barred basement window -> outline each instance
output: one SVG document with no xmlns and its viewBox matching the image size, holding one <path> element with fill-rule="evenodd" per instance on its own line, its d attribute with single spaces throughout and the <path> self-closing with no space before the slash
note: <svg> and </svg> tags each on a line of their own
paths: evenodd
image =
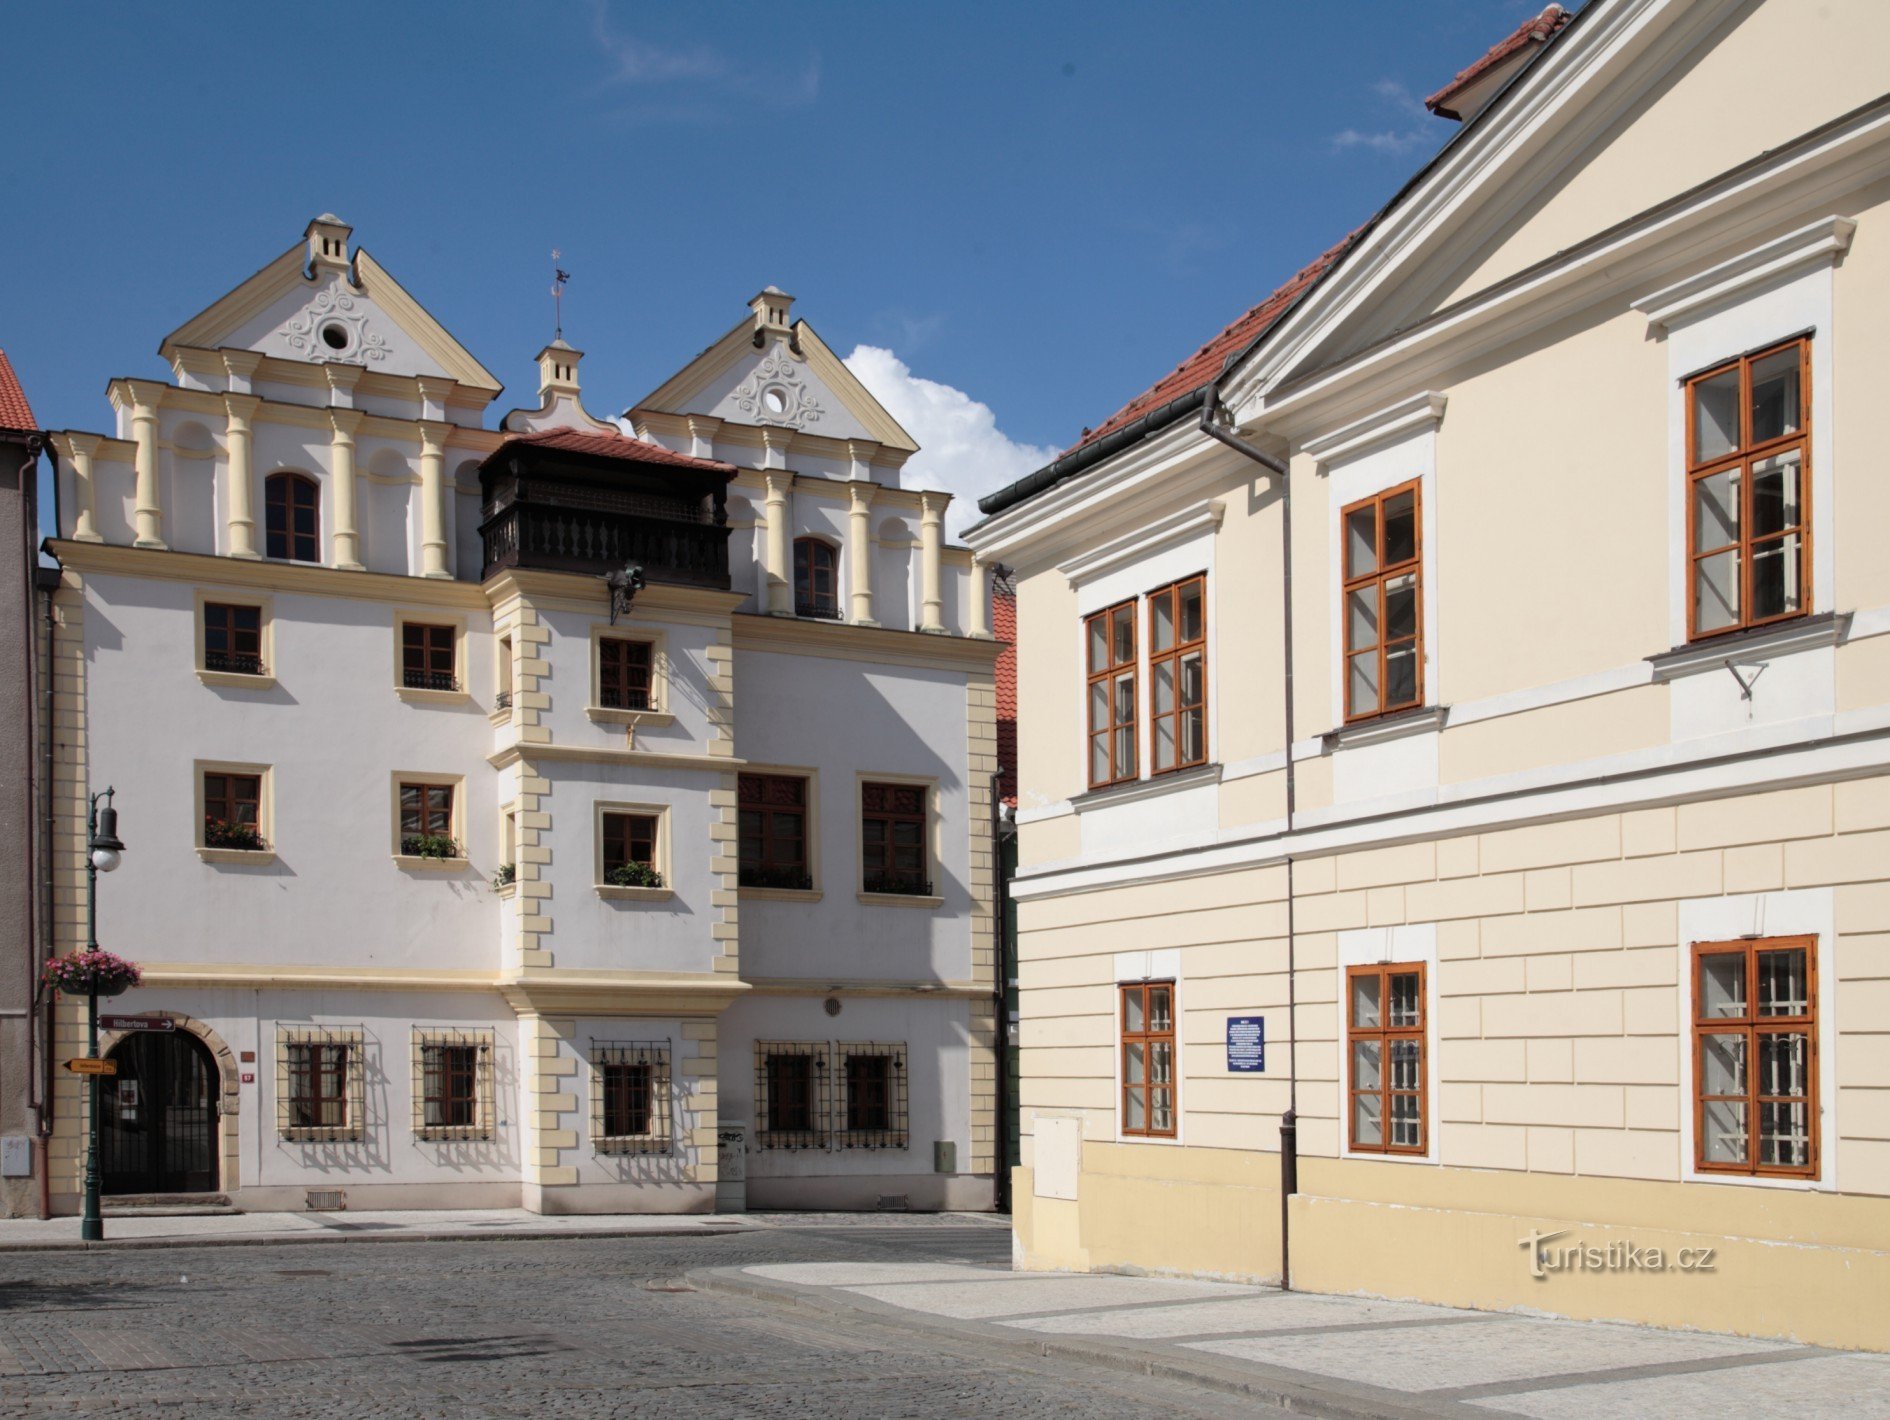
<svg viewBox="0 0 1890 1420">
<path fill-rule="evenodd" d="M 667 1154 L 671 1149 L 670 1050 L 668 1041 L 593 1041 L 591 1048 L 591 1139 L 597 1154 Z"/>
<path fill-rule="evenodd" d="M 297 1027 L 279 1027 L 276 1060 L 277 1132 L 282 1139 L 303 1142 L 359 1142 L 364 1136 L 363 1031 L 358 1027 Z"/>
<path fill-rule="evenodd" d="M 494 1132 L 493 1117 L 492 1059 L 494 1035 L 491 1029 L 415 1028 L 412 1041 L 413 1127 L 417 1138 L 439 1141 L 491 1140 Z"/>
<path fill-rule="evenodd" d="M 826 1147 L 829 1113 L 828 1042 L 761 1042 L 756 1043 L 755 1109 L 758 1123 L 757 1148 L 794 1150 Z"/>
<path fill-rule="evenodd" d="M 837 1076 L 841 1095 L 835 1115 L 842 1126 L 837 1132 L 836 1143 L 842 1148 L 905 1149 L 909 1142 L 907 1055 L 905 1044 L 842 1042 L 835 1047 L 840 1066 Z"/>
</svg>

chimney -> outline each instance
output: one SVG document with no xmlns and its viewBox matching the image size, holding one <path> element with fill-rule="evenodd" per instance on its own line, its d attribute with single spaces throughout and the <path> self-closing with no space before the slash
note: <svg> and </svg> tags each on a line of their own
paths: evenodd
<svg viewBox="0 0 1890 1420">
<path fill-rule="evenodd" d="M 352 228 L 332 213 L 325 213 L 310 222 L 305 230 L 310 266 L 318 272 L 324 269 L 345 270 L 349 264 L 349 241 Z"/>
<path fill-rule="evenodd" d="M 1519 73 L 1574 16 L 1558 4 L 1550 4 L 1538 15 L 1526 21 L 1469 67 L 1461 71 L 1450 83 L 1426 98 L 1425 105 L 1434 115 L 1466 123 L 1472 121 L 1499 95 L 1509 80 Z"/>
<path fill-rule="evenodd" d="M 749 302 L 755 318 L 755 328 L 758 335 L 771 334 L 787 335 L 791 328 L 789 313 L 794 298 L 773 285 L 769 285 Z"/>
<path fill-rule="evenodd" d="M 564 395 L 579 403 L 580 389 L 577 369 L 584 354 L 559 338 L 541 350 L 536 358 L 540 376 L 539 394 L 542 406 L 549 407 L 551 396 Z"/>
</svg>

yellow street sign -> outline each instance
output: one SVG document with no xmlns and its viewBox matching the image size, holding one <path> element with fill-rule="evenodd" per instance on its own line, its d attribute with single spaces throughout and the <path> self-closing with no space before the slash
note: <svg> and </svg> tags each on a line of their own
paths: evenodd
<svg viewBox="0 0 1890 1420">
<path fill-rule="evenodd" d="M 115 1076 L 118 1072 L 117 1062 L 109 1059 L 80 1057 L 67 1060 L 64 1067 L 75 1074 L 88 1075 Z"/>
</svg>

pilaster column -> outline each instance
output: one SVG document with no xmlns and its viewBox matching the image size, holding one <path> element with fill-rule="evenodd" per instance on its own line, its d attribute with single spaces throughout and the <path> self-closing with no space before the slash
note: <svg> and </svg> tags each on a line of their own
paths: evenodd
<svg viewBox="0 0 1890 1420">
<path fill-rule="evenodd" d="M 226 394 L 224 398 L 227 420 L 227 446 L 229 489 L 227 528 L 228 556 L 254 560 L 259 556 L 256 546 L 253 507 L 253 472 L 251 419 L 262 402 L 254 395 Z"/>
<path fill-rule="evenodd" d="M 341 570 L 365 570 L 360 560 L 356 497 L 357 489 L 354 436 L 364 416 L 356 410 L 332 408 L 329 414 L 331 426 L 331 467 L 334 497 L 333 529 L 331 540 L 331 563 Z"/>
<path fill-rule="evenodd" d="M 162 538 L 162 513 L 157 464 L 157 409 L 163 387 L 140 382 L 127 382 L 132 404 L 131 421 L 135 447 L 134 524 L 135 530 L 134 547 L 164 549 L 166 545 Z"/>
<path fill-rule="evenodd" d="M 765 609 L 772 615 L 792 615 L 792 569 L 791 564 L 789 494 L 792 476 L 784 472 L 771 472 L 766 475 L 765 509 L 767 518 L 766 554 L 764 573 L 766 580 Z"/>
<path fill-rule="evenodd" d="M 923 492 L 921 507 L 921 574 L 922 612 L 920 628 L 922 632 L 943 633 L 941 580 L 942 574 L 942 521 L 945 496 Z"/>
<path fill-rule="evenodd" d="M 870 509 L 875 485 L 855 482 L 850 488 L 848 544 L 850 563 L 851 622 L 858 625 L 874 626 L 872 572 L 874 553 L 870 522 Z"/>
<path fill-rule="evenodd" d="M 990 624 L 991 575 L 989 567 L 981 560 L 974 556 L 970 570 L 968 635 L 977 639 L 992 639 Z"/>
<path fill-rule="evenodd" d="M 444 446 L 449 426 L 429 421 L 421 423 L 421 453 L 420 462 L 422 513 L 421 575 L 430 578 L 448 578 L 446 538 L 447 513 L 444 471 Z"/>
<path fill-rule="evenodd" d="M 74 541 L 101 542 L 102 538 L 97 531 L 93 474 L 93 461 L 99 441 L 95 435 L 67 435 L 70 465 L 73 471 L 75 507 Z"/>
</svg>

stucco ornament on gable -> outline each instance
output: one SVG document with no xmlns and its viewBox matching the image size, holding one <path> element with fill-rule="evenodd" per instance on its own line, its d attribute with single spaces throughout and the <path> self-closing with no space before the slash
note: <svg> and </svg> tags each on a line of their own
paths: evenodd
<svg viewBox="0 0 1890 1420">
<path fill-rule="evenodd" d="M 752 416 L 759 423 L 783 425 L 798 429 L 819 421 L 822 416 L 820 404 L 806 385 L 804 368 L 778 348 L 769 353 L 757 364 L 752 375 L 734 391 L 735 403 L 741 411 Z"/>
<path fill-rule="evenodd" d="M 279 333 L 296 356 L 317 364 L 335 362 L 361 364 L 384 361 L 388 353 L 384 337 L 368 329 L 367 313 L 351 293 L 331 287 L 321 290 L 304 310 L 287 321 Z"/>
</svg>

